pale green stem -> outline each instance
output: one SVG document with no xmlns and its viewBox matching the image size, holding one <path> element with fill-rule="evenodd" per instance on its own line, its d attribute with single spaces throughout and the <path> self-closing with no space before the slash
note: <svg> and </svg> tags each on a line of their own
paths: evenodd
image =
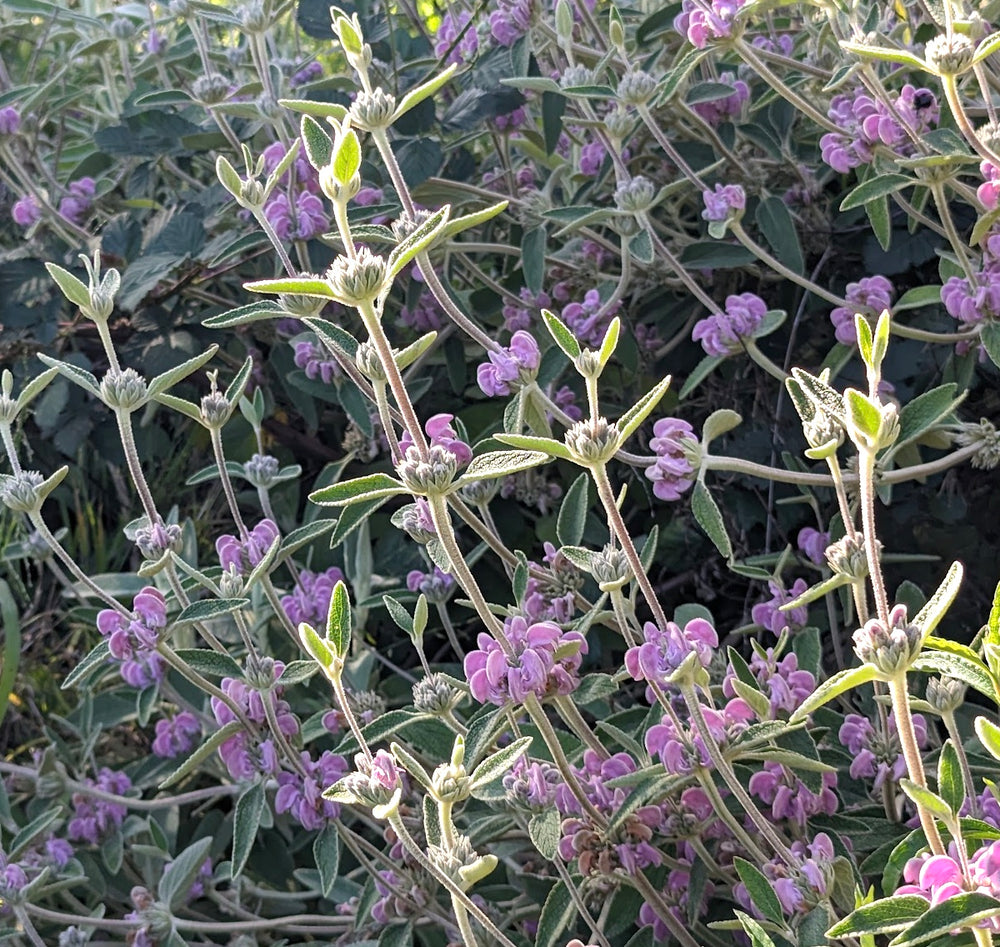
<svg viewBox="0 0 1000 947">
<path fill-rule="evenodd" d="M 389 815 L 388 820 L 400 841 L 422 868 L 440 882 L 459 903 L 483 926 L 485 930 L 505 947 L 517 947 L 468 896 L 452 879 L 433 864 L 413 839 L 398 812 L 394 815 Z"/>
<path fill-rule="evenodd" d="M 501 348 L 500 344 L 472 322 L 454 303 L 432 265 L 427 251 L 417 255 L 417 261 L 425 281 L 425 285 L 429 288 L 437 301 L 456 325 L 487 351 L 499 352 Z"/>
<path fill-rule="evenodd" d="M 220 480 L 230 513 L 237 527 L 243 542 L 247 542 L 249 538 L 249 533 L 240 513 L 231 479 L 226 468 L 220 428 L 213 425 L 210 429 L 210 436 L 215 460 Z"/>
<path fill-rule="evenodd" d="M 51 532 L 41 516 L 38 512 L 28 512 L 28 517 L 33 526 L 74 578 L 108 606 L 118 613 L 131 619 L 131 613 L 115 599 L 103 590 L 88 576 L 84 573 Z"/>
<path fill-rule="evenodd" d="M 1000 155 L 995 152 L 977 135 L 974 127 L 963 106 L 958 92 L 955 75 L 941 75 L 940 79 L 945 96 L 957 125 L 969 145 L 983 158 L 995 166 L 1000 168 Z"/>
<path fill-rule="evenodd" d="M 439 602 L 435 605 L 447 638 L 451 647 L 460 661 L 464 661 L 465 653 L 459 641 L 453 624 L 444 603 Z"/>
<path fill-rule="evenodd" d="M 858 453 L 859 467 L 859 484 L 860 492 L 863 536 L 871 583 L 878 617 L 887 630 L 889 626 L 889 610 L 888 597 L 880 562 L 875 522 L 875 497 L 874 476 L 875 452 L 869 449 L 861 448 Z"/>
<path fill-rule="evenodd" d="M 124 453 L 128 468 L 150 526 L 155 526 L 159 519 L 155 504 L 147 482 L 142 470 L 139 455 L 134 438 L 130 412 L 121 408 L 115 408 L 114 412 L 119 429 Z"/>
<path fill-rule="evenodd" d="M 14 909 L 15 916 L 34 947 L 46 947 L 45 943 L 39 935 L 25 909 L 20 906 Z"/>
<path fill-rule="evenodd" d="M 610 758 L 610 754 L 584 719 L 576 705 L 570 696 L 557 696 L 552 700 L 556 710 L 573 733 L 602 759 Z"/>
<path fill-rule="evenodd" d="M 255 207 L 250 209 L 258 224 L 265 233 L 278 255 L 285 270 L 291 276 L 297 275 L 297 271 L 281 240 L 264 213 L 262 207 Z"/>
<path fill-rule="evenodd" d="M 888 682 L 898 737 L 910 779 L 921 788 L 927 787 L 922 759 L 917 744 L 909 704 L 905 671 Z M 929 845 L 935 855 L 947 854 L 933 816 L 917 802 L 917 808 L 921 824 Z"/>
<path fill-rule="evenodd" d="M 712 804 L 714 811 L 733 833 L 736 838 L 758 865 L 763 865 L 769 860 L 765 852 L 756 843 L 734 814 L 730 812 L 715 783 L 711 772 L 699 767 L 696 773 L 699 784 L 705 792 Z"/>
<path fill-rule="evenodd" d="M 601 463 L 589 468 L 607 517 L 612 534 L 616 536 L 628 561 L 636 581 L 654 615 L 657 626 L 664 630 L 667 625 L 667 618 L 644 567 L 616 503 L 605 465 Z"/>
<path fill-rule="evenodd" d="M 467 911 L 463 903 L 456 896 L 452 895 L 452 905 L 456 921 L 458 925 L 460 934 L 466 946 L 467 947 L 480 947 L 473 931 Z"/>
<path fill-rule="evenodd" d="M 856 531 L 847 496 L 839 461 L 835 453 L 827 458 L 827 463 L 833 480 L 835 492 L 845 531 L 849 538 L 856 539 Z"/>
<path fill-rule="evenodd" d="M 379 418 L 389 444 L 392 461 L 394 465 L 399 463 L 402 458 L 402 452 L 390 412 L 390 407 L 387 396 L 386 383 L 379 381 L 372 381 L 372 388 L 374 392 Z"/>
<path fill-rule="evenodd" d="M 210 682 L 184 661 L 163 642 L 159 642 L 156 649 L 164 661 L 191 683 L 205 693 L 217 698 L 227 706 L 250 734 L 256 732 L 256 728 L 246 715 L 242 709 L 230 696 Z"/>
<path fill-rule="evenodd" d="M 845 299 L 829 292 L 808 278 L 797 273 L 785 265 L 749 236 L 738 221 L 732 221 L 729 229 L 741 244 L 768 267 L 811 293 L 835 306 L 851 308 L 851 304 Z"/>
<path fill-rule="evenodd" d="M 340 675 L 336 674 L 330 679 L 337 701 L 353 735 L 367 761 L 371 763 L 374 758 L 364 737 L 360 726 L 349 703 Z"/>
<path fill-rule="evenodd" d="M 765 355 L 759 348 L 754 339 L 744 339 L 744 346 L 747 353 L 753 361 L 770 375 L 782 383 L 789 377 L 784 370 Z"/>
<path fill-rule="evenodd" d="M 402 203 L 405 213 L 412 219 L 415 215 L 415 210 L 411 194 L 403 176 L 402 172 L 390 145 L 385 129 L 375 129 L 370 134 L 389 173 L 394 187 Z"/>
<path fill-rule="evenodd" d="M 964 745 L 961 738 L 953 711 L 942 711 L 941 716 L 948 734 L 951 739 L 958 757 L 965 788 L 966 796 L 969 801 L 971 817 L 978 819 L 982 817 L 980 802 Z"/>
<path fill-rule="evenodd" d="M 17 454 L 14 442 L 10 423 L 6 422 L 0 422 L 0 433 L 11 467 L 13 474 L 17 475 L 22 473 L 22 469 Z"/>
<path fill-rule="evenodd" d="M 976 927 L 972 927 L 972 931 L 977 947 L 993 947 L 994 942 L 993 938 L 992 931 L 984 928 Z"/>
<path fill-rule="evenodd" d="M 949 242 L 971 286 L 977 286 L 977 274 L 969 261 L 966 242 L 960 237 L 948 205 L 947 197 L 941 184 L 936 182 L 929 185 L 932 194 Z"/>
</svg>

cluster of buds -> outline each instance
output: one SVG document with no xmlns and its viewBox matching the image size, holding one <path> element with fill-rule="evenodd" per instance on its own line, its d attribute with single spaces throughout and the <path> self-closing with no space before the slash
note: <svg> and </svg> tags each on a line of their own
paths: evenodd
<svg viewBox="0 0 1000 947">
<path fill-rule="evenodd" d="M 888 677 L 894 677 L 904 672 L 913 663 L 920 651 L 923 637 L 920 627 L 908 621 L 906 605 L 900 604 L 894 606 L 889 615 L 888 626 L 877 618 L 871 619 L 853 634 L 854 649 L 861 661 L 872 666 Z"/>
<path fill-rule="evenodd" d="M 328 801 L 371 807 L 374 816 L 380 820 L 396 814 L 402 793 L 402 783 L 394 759 L 388 751 L 378 750 L 372 758 L 360 753 L 355 757 L 356 771 L 345 776 L 322 794 Z"/>
</svg>

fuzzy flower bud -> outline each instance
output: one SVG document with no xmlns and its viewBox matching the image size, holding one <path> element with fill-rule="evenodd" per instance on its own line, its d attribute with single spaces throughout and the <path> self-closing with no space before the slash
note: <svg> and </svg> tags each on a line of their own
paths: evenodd
<svg viewBox="0 0 1000 947">
<path fill-rule="evenodd" d="M 331 287 L 344 303 L 352 305 L 371 302 L 382 292 L 386 278 L 386 264 L 383 258 L 374 254 L 365 247 L 361 247 L 354 259 L 344 256 L 338 257 L 327 272 L 327 279 Z"/>
<path fill-rule="evenodd" d="M 717 222 L 729 220 L 738 220 L 742 217 L 746 204 L 746 196 L 742 186 L 732 184 L 726 185 L 716 184 L 713 191 L 705 190 L 702 195 L 705 206 L 701 216 L 708 222 Z"/>
<path fill-rule="evenodd" d="M 632 105 L 636 106 L 644 104 L 651 99 L 656 89 L 657 81 L 649 74 L 640 70 L 636 70 L 627 73 L 621 78 L 617 90 L 617 99 L 625 105 Z"/>
<path fill-rule="evenodd" d="M 221 428 L 227 421 L 232 409 L 232 405 L 221 391 L 213 391 L 201 399 L 200 411 L 203 422 L 211 428 Z"/>
<path fill-rule="evenodd" d="M 281 307 L 288 315 L 297 319 L 303 319 L 317 316 L 326 305 L 326 301 L 318 298 L 291 294 L 283 294 L 278 296 Z M 303 278 L 316 278 L 307 276 L 307 274 L 303 274 Z"/>
<path fill-rule="evenodd" d="M 941 35 L 929 41 L 925 47 L 925 57 L 939 74 L 955 76 L 960 75 L 969 69 L 975 50 L 972 42 L 967 36 L 957 33 L 953 33 L 949 35 Z"/>
<path fill-rule="evenodd" d="M 656 195 L 656 188 L 650 180 L 642 176 L 636 176 L 629 181 L 618 186 L 614 193 L 615 203 L 621 211 L 634 214 L 643 212 L 651 206 Z"/>
<path fill-rule="evenodd" d="M 207 75 L 196 78 L 192 84 L 192 95 L 203 105 L 219 104 L 229 97 L 230 83 L 225 77 L 216 73 L 212 73 Z"/>
<path fill-rule="evenodd" d="M 102 380 L 100 386 L 101 397 L 110 408 L 120 408 L 127 411 L 134 411 L 145 403 L 147 396 L 147 387 L 145 379 L 130 367 L 123 370 L 115 369 L 109 369 Z"/>
<path fill-rule="evenodd" d="M 926 690 L 926 701 L 941 714 L 948 714 L 953 713 L 964 704 L 967 686 L 956 678 L 939 678 L 933 677 L 928 679 Z"/>
<path fill-rule="evenodd" d="M 636 124 L 635 118 L 622 108 L 617 108 L 613 111 L 608 113 L 604 120 L 605 127 L 611 138 L 619 142 L 624 140 L 630 135 Z"/>
<path fill-rule="evenodd" d="M 219 579 L 220 596 L 229 599 L 243 597 L 245 586 L 242 575 L 238 572 L 235 566 L 231 565 L 229 568 L 224 570 Z"/>
<path fill-rule="evenodd" d="M 810 448 L 816 449 L 833 444 L 834 451 L 843 441 L 845 436 L 845 430 L 839 419 L 817 407 L 815 415 L 808 421 L 803 424 L 803 433 Z"/>
<path fill-rule="evenodd" d="M 874 667 L 883 674 L 892 677 L 904 672 L 919 654 L 922 641 L 921 629 L 916 625 L 908 622 L 906 605 L 898 604 L 890 611 L 888 628 L 877 618 L 871 619 L 853 634 L 854 649 L 861 661 Z"/>
<path fill-rule="evenodd" d="M 267 489 L 272 485 L 280 469 L 278 459 L 273 456 L 255 453 L 244 465 L 244 472 L 248 481 L 255 487 L 259 489 Z"/>
<path fill-rule="evenodd" d="M 112 37 L 119 40 L 127 40 L 133 37 L 137 31 L 135 23 L 130 19 L 126 17 L 115 17 L 110 23 L 108 27 L 109 32 Z"/>
<path fill-rule="evenodd" d="M 259 34 L 267 31 L 271 22 L 267 7 L 261 0 L 251 0 L 237 9 L 237 16 L 244 31 L 251 34 Z"/>
<path fill-rule="evenodd" d="M 576 64 L 566 68 L 560 77 L 559 83 L 562 88 L 572 88 L 591 85 L 595 84 L 595 75 L 592 70 L 581 64 Z"/>
<path fill-rule="evenodd" d="M 826 561 L 834 574 L 843 575 L 853 579 L 863 579 L 869 575 L 868 562 L 863 543 L 863 537 L 859 534 L 854 538 L 847 536 L 828 546 L 825 552 Z"/>
<path fill-rule="evenodd" d="M 482 504 L 487 504 L 494 498 L 501 487 L 500 481 L 494 477 L 490 479 L 473 481 L 465 484 L 461 487 L 459 492 L 463 500 L 475 506 Z"/>
<path fill-rule="evenodd" d="M 464 890 L 491 873 L 499 860 L 493 855 L 479 856 L 474 850 L 467 836 L 458 836 L 455 844 L 449 848 L 430 845 L 427 854 L 432 864 L 449 877 Z"/>
<path fill-rule="evenodd" d="M 610 459 L 618 449 L 620 437 L 617 425 L 604 418 L 599 418 L 595 421 L 587 419 L 576 423 L 566 431 L 565 442 L 570 451 L 586 465 L 601 463 Z"/>
<path fill-rule="evenodd" d="M 152 526 L 142 526 L 135 533 L 135 544 L 145 559 L 151 561 L 157 561 L 169 551 L 179 552 L 182 545 L 182 528 L 177 524 L 166 524 L 159 522 Z"/>
<path fill-rule="evenodd" d="M 606 545 L 600 554 L 594 559 L 593 568 L 593 574 L 602 592 L 622 588 L 632 577 L 631 570 L 624 552 L 620 549 L 610 545 Z"/>
<path fill-rule="evenodd" d="M 356 771 L 344 777 L 323 794 L 333 801 L 364 805 L 372 808 L 377 818 L 385 817 L 397 807 L 402 790 L 402 783 L 393 757 L 386 750 L 378 750 L 371 760 L 360 754 L 355 757 Z"/>
<path fill-rule="evenodd" d="M 437 534 L 426 499 L 419 497 L 415 503 L 402 508 L 393 518 L 393 523 L 406 532 L 414 541 L 424 545 L 436 538 Z"/>
<path fill-rule="evenodd" d="M 994 424 L 983 417 L 979 423 L 965 423 L 956 437 L 956 443 L 962 446 L 978 445 L 980 450 L 971 458 L 971 466 L 980 469 L 994 469 L 1000 462 L 1000 436 Z"/>
<path fill-rule="evenodd" d="M 464 692 L 456 686 L 448 676 L 440 672 L 434 672 L 418 681 L 413 687 L 412 691 L 414 707 L 418 712 L 432 714 L 436 716 L 444 716 L 451 712 L 464 698 Z"/>
<path fill-rule="evenodd" d="M 366 340 L 359 345 L 355 357 L 356 366 L 369 380 L 383 384 L 387 382 L 387 377 L 376 348 L 370 340 Z"/>
<path fill-rule="evenodd" d="M 42 500 L 39 494 L 39 488 L 45 480 L 42 474 L 36 471 L 23 471 L 8 477 L 0 483 L 0 502 L 15 512 L 32 513 L 37 512 L 41 505 Z"/>
<path fill-rule="evenodd" d="M 457 460 L 453 453 L 441 446 L 430 445 L 428 461 L 422 460 L 415 448 L 407 449 L 406 455 L 397 468 L 398 475 L 409 491 L 416 495 L 440 494 L 446 492 L 454 480 L 458 467 Z"/>
<path fill-rule="evenodd" d="M 396 99 L 392 94 L 384 91 L 380 88 L 376 88 L 370 92 L 359 91 L 351 107 L 350 112 L 354 124 L 367 130 L 388 128 L 396 108 Z"/>
<path fill-rule="evenodd" d="M 470 780 L 465 766 L 460 764 L 448 763 L 437 766 L 432 775 L 432 785 L 434 794 L 439 801 L 457 803 L 468 799 L 471 794 Z"/>
</svg>

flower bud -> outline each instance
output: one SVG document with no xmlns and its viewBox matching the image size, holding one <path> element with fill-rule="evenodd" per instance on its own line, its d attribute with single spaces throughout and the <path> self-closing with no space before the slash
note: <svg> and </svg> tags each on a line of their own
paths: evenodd
<svg viewBox="0 0 1000 947">
<path fill-rule="evenodd" d="M 948 35 L 941 35 L 927 42 L 925 49 L 925 57 L 928 62 L 940 75 L 955 76 L 961 75 L 969 69 L 975 52 L 973 44 L 969 37 L 956 33 Z"/>
<path fill-rule="evenodd" d="M 327 272 L 327 279 L 331 287 L 344 303 L 354 305 L 373 302 L 384 289 L 387 274 L 385 260 L 380 256 L 375 255 L 367 247 L 362 247 L 354 259 L 342 255 L 337 258 Z"/>
<path fill-rule="evenodd" d="M 619 589 L 625 585 L 632 577 L 631 569 L 624 552 L 620 549 L 609 544 L 602 551 L 593 561 L 593 574 L 602 592 L 606 592 Z"/>
<path fill-rule="evenodd" d="M 377 818 L 384 818 L 398 812 L 398 805 L 402 790 L 402 783 L 393 757 L 386 750 L 378 750 L 370 761 L 362 752 L 355 757 L 356 771 L 344 777 L 323 794 L 332 800 L 364 805 L 370 807 Z"/>
<path fill-rule="evenodd" d="M 994 424 L 983 417 L 978 424 L 969 422 L 961 425 L 961 429 L 956 438 L 956 443 L 962 446 L 978 445 L 979 451 L 972 456 L 971 465 L 979 469 L 994 469 L 1000 462 L 1000 436 Z"/>
<path fill-rule="evenodd" d="M 209 105 L 218 104 L 226 100 L 229 96 L 230 84 L 229 80 L 217 73 L 210 74 L 196 78 L 192 84 L 192 94 L 202 105 Z"/>
<path fill-rule="evenodd" d="M 180 552 L 182 545 L 182 528 L 177 524 L 165 524 L 161 521 L 152 526 L 143 526 L 137 529 L 135 535 L 135 544 L 145 559 L 149 561 L 158 561 L 169 551 Z"/>
<path fill-rule="evenodd" d="M 0 423 L 10 424 L 14 422 L 17 414 L 17 399 L 12 397 L 13 389 L 13 375 L 8 369 L 4 369 L 0 381 Z"/>
<path fill-rule="evenodd" d="M 967 688 L 963 682 L 953 678 L 939 678 L 933 677 L 928 680 L 926 690 L 926 701 L 941 714 L 951 714 L 963 705 Z"/>
<path fill-rule="evenodd" d="M 565 442 L 570 451 L 581 461 L 587 465 L 605 462 L 615 454 L 619 446 L 620 435 L 616 425 L 604 418 L 599 418 L 595 421 L 588 419 L 576 423 L 565 432 Z"/>
<path fill-rule="evenodd" d="M 906 605 L 898 604 L 890 611 L 888 628 L 877 618 L 871 619 L 853 634 L 855 652 L 863 663 L 871 665 L 884 675 L 894 677 L 904 673 L 919 654 L 922 642 L 921 629 L 908 621 Z"/>
<path fill-rule="evenodd" d="M 853 580 L 865 579 L 869 573 L 868 561 L 865 551 L 861 534 L 857 534 L 856 539 L 846 536 L 827 547 L 825 554 L 828 565 L 834 574 L 847 576 Z"/>
<path fill-rule="evenodd" d="M 415 503 L 404 507 L 392 516 L 393 524 L 402 529 L 415 541 L 423 545 L 438 537 L 428 508 L 425 500 L 420 499 Z"/>
<path fill-rule="evenodd" d="M 38 489 L 44 481 L 42 474 L 36 471 L 23 471 L 9 476 L 4 480 L 0 482 L 0 502 L 15 512 L 34 513 L 41 508 L 42 498 Z"/>
<path fill-rule="evenodd" d="M 255 453 L 244 465 L 244 472 L 248 481 L 255 487 L 259 489 L 267 489 L 272 485 L 280 469 L 278 459 L 273 456 Z"/>
<path fill-rule="evenodd" d="M 135 23 L 130 18 L 118 16 L 112 19 L 108 27 L 110 35 L 117 40 L 127 40 L 131 38 L 136 34 L 137 30 Z"/>
<path fill-rule="evenodd" d="M 369 339 L 359 345 L 354 359 L 358 368 L 370 381 L 383 384 L 387 382 L 387 377 L 376 348 Z"/>
<path fill-rule="evenodd" d="M 229 599 L 242 597 L 244 592 L 244 583 L 243 576 L 236 570 L 235 566 L 230 566 L 230 568 L 222 572 L 219 581 L 220 596 L 223 598 Z"/>
<path fill-rule="evenodd" d="M 200 404 L 200 412 L 203 423 L 210 428 L 221 428 L 229 418 L 233 406 L 221 391 L 214 390 L 202 398 Z"/>
<path fill-rule="evenodd" d="M 135 370 L 128 368 L 122 370 L 113 368 L 108 370 L 101 382 L 100 387 L 101 397 L 110 408 L 118 408 L 128 411 L 134 411 L 146 403 L 148 391 L 146 381 Z"/>
<path fill-rule="evenodd" d="M 266 33 L 270 25 L 271 18 L 268 14 L 268 10 L 262 0 L 251 0 L 237 9 L 236 14 L 244 31 L 250 34 Z"/>
<path fill-rule="evenodd" d="M 812 449 L 819 449 L 833 444 L 832 451 L 843 443 L 845 432 L 843 426 L 839 420 L 825 411 L 818 407 L 812 419 L 803 423 L 803 430 L 806 440 Z"/>
<path fill-rule="evenodd" d="M 391 225 L 392 232 L 398 243 L 401 242 L 421 226 L 431 216 L 431 212 L 425 209 L 415 209 L 412 216 L 404 211 L 400 215 Z"/>
<path fill-rule="evenodd" d="M 619 107 L 607 115 L 604 120 L 605 128 L 613 140 L 620 142 L 625 140 L 632 132 L 635 127 L 636 121 L 626 110 Z"/>
<path fill-rule="evenodd" d="M 350 109 L 353 124 L 368 130 L 375 130 L 389 127 L 396 108 L 396 98 L 390 93 L 385 92 L 380 88 L 375 88 L 371 92 L 359 91 Z"/>
<path fill-rule="evenodd" d="M 494 870 L 498 861 L 495 855 L 478 856 L 475 852 L 467 836 L 462 835 L 458 837 L 454 845 L 449 849 L 433 845 L 428 847 L 427 855 L 433 865 L 450 878 L 465 891 L 476 882 L 484 878 Z"/>
<path fill-rule="evenodd" d="M 458 803 L 468 799 L 471 794 L 471 788 L 469 776 L 464 765 L 441 764 L 437 767 L 432 775 L 432 786 L 435 797 L 442 802 Z"/>
<path fill-rule="evenodd" d="M 245 677 L 248 685 L 255 690 L 264 693 L 271 691 L 275 686 L 275 664 L 274 659 L 268 656 L 260 656 L 248 655 L 245 660 Z"/>
<path fill-rule="evenodd" d="M 566 68 L 560 77 L 559 82 L 560 87 L 564 89 L 569 88 L 593 85 L 596 81 L 596 77 L 593 71 L 581 64 L 576 64 Z"/>
<path fill-rule="evenodd" d="M 303 319 L 318 316 L 326 304 L 326 300 L 320 298 L 291 294 L 281 294 L 278 299 L 282 308 L 289 316 L 299 319 Z M 302 274 L 301 279 L 319 279 L 313 274 Z"/>
<path fill-rule="evenodd" d="M 633 215 L 619 215 L 612 218 L 609 222 L 610 226 L 620 235 L 627 238 L 634 237 L 639 231 L 640 225 Z"/>
<path fill-rule="evenodd" d="M 645 104 L 652 98 L 657 86 L 656 80 L 649 74 L 640 70 L 627 72 L 620 80 L 617 91 L 617 99 L 624 104 L 637 106 Z"/>
<path fill-rule="evenodd" d="M 452 452 L 439 445 L 430 445 L 428 460 L 422 460 L 418 452 L 413 448 L 408 449 L 404 458 L 397 468 L 397 473 L 404 484 L 411 493 L 420 496 L 431 494 L 441 494 L 447 491 L 454 480 L 458 466 L 458 460 Z"/>
<path fill-rule="evenodd" d="M 500 480 L 496 478 L 477 480 L 465 484 L 460 488 L 459 493 L 463 500 L 472 505 L 488 504 L 496 495 L 500 488 Z"/>
<path fill-rule="evenodd" d="M 412 691 L 414 707 L 418 712 L 441 716 L 449 714 L 464 698 L 465 694 L 444 673 L 434 672 L 419 680 L 413 687 Z"/>
<path fill-rule="evenodd" d="M 329 200 L 335 203 L 346 203 L 353 199 L 360 192 L 362 185 L 361 176 L 356 174 L 345 184 L 340 181 L 333 166 L 329 165 L 319 169 L 318 176 L 320 190 Z"/>
<path fill-rule="evenodd" d="M 652 204 L 656 195 L 656 189 L 652 182 L 642 176 L 636 176 L 631 180 L 618 186 L 614 193 L 615 202 L 619 209 L 627 213 L 639 213 L 648 209 Z"/>
</svg>

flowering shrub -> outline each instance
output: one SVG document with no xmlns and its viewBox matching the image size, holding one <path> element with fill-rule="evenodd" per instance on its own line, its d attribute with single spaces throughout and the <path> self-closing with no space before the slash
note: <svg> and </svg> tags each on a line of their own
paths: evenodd
<svg viewBox="0 0 1000 947">
<path fill-rule="evenodd" d="M 595 2 L 494 0 L 474 10 L 271 2 L 58 5 L 32 0 L 0 8 L 0 347 L 2 705 L 0 900 L 13 944 L 445 944 L 553 947 L 752 944 L 989 943 L 1000 929 L 1000 802 L 993 792 L 1000 749 L 1000 617 L 995 502 L 1000 157 L 993 101 L 999 40 L 990 6 L 861 3 L 843 6 L 692 0 L 659 9 Z"/>
</svg>

